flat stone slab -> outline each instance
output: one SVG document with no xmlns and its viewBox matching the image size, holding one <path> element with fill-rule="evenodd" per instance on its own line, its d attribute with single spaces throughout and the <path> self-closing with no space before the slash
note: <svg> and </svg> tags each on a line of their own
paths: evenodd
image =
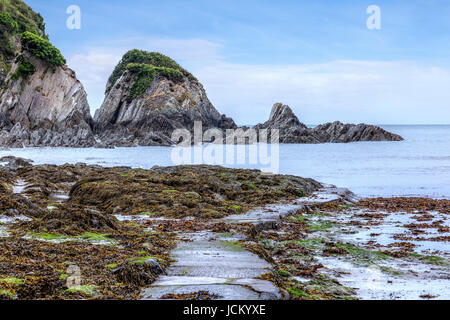
<svg viewBox="0 0 450 320">
<path fill-rule="evenodd" d="M 219 276 L 227 278 L 247 278 L 245 277 L 254 278 L 258 277 L 262 274 L 270 272 L 270 268 L 242 268 L 238 266 L 235 266 L 235 262 L 231 262 L 227 265 L 215 266 L 203 266 L 189 267 L 185 266 L 177 267 L 171 267 L 169 271 L 172 272 L 169 274 L 176 276 L 187 276 L 198 277 L 202 276 L 211 277 L 215 277 Z"/>
<path fill-rule="evenodd" d="M 153 286 L 172 286 L 203 285 L 226 284 L 230 281 L 225 278 L 203 277 L 185 276 L 161 276 L 157 281 L 153 283 Z"/>
<path fill-rule="evenodd" d="M 236 299 L 241 300 L 278 300 L 283 298 L 278 289 L 269 281 L 257 279 L 233 279 L 219 278 L 197 277 L 179 277 L 163 276 L 155 282 L 151 288 L 147 289 L 144 293 L 145 299 L 159 299 L 168 293 L 177 294 L 184 294 L 202 291 L 207 291 L 211 294 L 217 296 L 217 299 L 224 300 L 232 300 Z"/>
<path fill-rule="evenodd" d="M 287 203 L 285 204 L 280 204 L 268 205 L 268 206 L 251 210 L 244 214 L 240 214 L 232 215 L 226 217 L 222 219 L 223 222 L 230 223 L 244 224 L 249 223 L 256 224 L 266 222 L 279 222 L 281 218 L 294 214 L 305 207 L 302 203 Z"/>
<path fill-rule="evenodd" d="M 254 278 L 266 273 L 270 273 L 272 267 L 269 263 L 241 247 L 236 241 L 240 237 L 221 237 L 211 232 L 200 232 L 192 234 L 186 234 L 194 241 L 190 242 L 180 242 L 176 249 L 172 251 L 172 257 L 177 260 L 167 269 L 167 275 L 159 277 L 155 283 L 143 292 L 144 299 L 158 299 L 170 293 L 174 294 L 191 293 L 201 291 L 206 291 L 222 300 L 249 300 L 282 299 L 281 293 L 271 282 Z"/>
<path fill-rule="evenodd" d="M 246 287 L 238 285 L 189 285 L 185 286 L 168 286 L 152 287 L 143 292 L 144 300 L 159 300 L 167 294 L 187 294 L 203 290 L 208 292 L 212 295 L 216 295 L 218 300 L 264 300 L 264 295 L 256 292 Z"/>
</svg>

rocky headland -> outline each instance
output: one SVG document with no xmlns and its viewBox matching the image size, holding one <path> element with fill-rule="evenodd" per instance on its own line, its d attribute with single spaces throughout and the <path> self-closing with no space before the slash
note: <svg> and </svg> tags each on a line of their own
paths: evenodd
<svg viewBox="0 0 450 320">
<path fill-rule="evenodd" d="M 159 53 L 133 49 L 126 53 L 113 71 L 106 86 L 105 100 L 92 119 L 86 93 L 75 72 L 67 67 L 64 57 L 50 42 L 46 34 L 43 19 L 22 1 L 1 2 L 0 28 L 1 33 L 0 66 L 0 146 L 17 148 L 38 146 L 67 147 L 166 146 L 174 145 L 180 141 L 172 141 L 172 132 L 177 129 L 186 129 L 192 132 L 196 121 L 202 122 L 203 132 L 212 127 L 224 131 L 238 128 L 233 119 L 219 113 L 209 100 L 201 83 L 189 72 L 172 59 Z M 343 143 L 359 141 L 401 141 L 401 137 L 374 126 L 363 124 L 357 125 L 343 124 L 339 122 L 330 123 L 310 129 L 300 122 L 289 107 L 276 103 L 267 123 L 257 125 L 254 129 L 280 129 L 280 143 Z"/>
</svg>

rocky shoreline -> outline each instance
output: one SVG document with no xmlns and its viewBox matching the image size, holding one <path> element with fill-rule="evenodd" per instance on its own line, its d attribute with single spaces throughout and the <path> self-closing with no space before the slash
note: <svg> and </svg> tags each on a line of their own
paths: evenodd
<svg viewBox="0 0 450 320">
<path fill-rule="evenodd" d="M 368 199 L 360 200 L 348 190 L 327 187 L 313 180 L 281 175 L 267 175 L 255 170 L 241 170 L 210 166 L 157 167 L 150 170 L 134 169 L 126 167 L 107 168 L 82 164 L 57 166 L 51 165 L 33 166 L 28 160 L 5 156 L 0 161 L 0 203 L 3 211 L 0 217 L 0 299 L 194 299 L 369 299 L 412 298 L 417 299 L 448 298 L 446 290 L 441 286 L 449 280 L 449 201 L 418 198 Z M 233 268 L 227 268 L 230 276 L 224 278 L 224 264 L 230 263 L 229 259 L 236 259 Z M 193 262 L 191 258 L 193 249 L 198 256 Z"/>
</svg>

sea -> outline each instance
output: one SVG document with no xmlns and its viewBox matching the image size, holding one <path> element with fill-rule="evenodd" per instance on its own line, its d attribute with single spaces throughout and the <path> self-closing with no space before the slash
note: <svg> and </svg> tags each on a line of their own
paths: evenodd
<svg viewBox="0 0 450 320">
<path fill-rule="evenodd" d="M 450 199 L 450 125 L 381 125 L 384 129 L 402 136 L 406 140 L 401 142 L 359 142 L 344 144 L 280 144 L 276 152 L 269 147 L 270 156 L 276 156 L 276 172 L 310 178 L 324 183 L 348 188 L 361 197 L 386 197 L 399 196 L 440 198 Z M 189 161 L 181 161 L 180 151 L 173 147 L 145 147 L 108 149 L 44 148 L 0 149 L 0 156 L 15 156 L 33 160 L 35 164 L 69 164 L 82 163 L 105 166 L 125 166 L 148 169 L 157 166 L 169 166 L 181 164 L 220 164 L 228 167 L 266 170 L 261 161 L 252 161 L 249 147 L 235 146 L 236 150 L 235 161 L 218 161 L 219 157 L 211 156 L 211 150 L 207 150 L 210 146 L 184 148 L 182 152 L 192 152 Z M 245 161 L 238 161 L 240 153 L 244 153 Z M 200 152 L 201 157 L 195 157 Z M 183 159 L 187 159 L 185 153 Z"/>
</svg>

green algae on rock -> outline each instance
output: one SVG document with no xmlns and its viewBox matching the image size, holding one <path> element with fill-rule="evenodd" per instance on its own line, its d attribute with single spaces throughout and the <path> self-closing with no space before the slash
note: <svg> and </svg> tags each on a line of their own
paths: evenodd
<svg viewBox="0 0 450 320">
<path fill-rule="evenodd" d="M 252 170 L 229 169 L 215 166 L 182 166 L 178 167 L 158 168 L 147 171 L 137 170 L 128 170 L 126 175 L 120 174 L 119 170 L 107 169 L 97 175 L 90 175 L 87 179 L 82 179 L 75 184 L 70 192 L 71 202 L 92 206 L 111 214 L 116 213 L 128 215 L 137 215 L 143 212 L 152 212 L 154 216 L 181 217 L 191 216 L 202 218 L 218 218 L 238 213 L 242 213 L 254 207 L 277 202 L 283 200 L 291 200 L 299 198 L 304 190 L 309 193 L 318 189 L 320 184 L 310 179 L 306 179 L 290 176 L 274 175 L 269 177 L 260 171 Z M 256 188 L 246 188 L 250 180 Z"/>
</svg>

